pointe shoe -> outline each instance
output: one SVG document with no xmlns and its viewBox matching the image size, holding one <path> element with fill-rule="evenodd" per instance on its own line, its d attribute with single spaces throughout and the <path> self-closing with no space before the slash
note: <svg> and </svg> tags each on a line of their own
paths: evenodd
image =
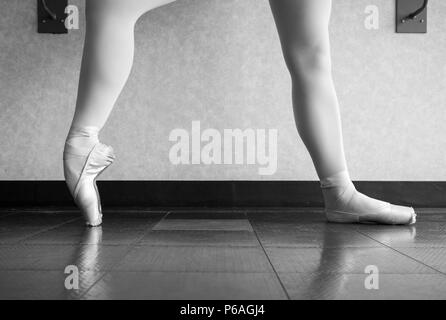
<svg viewBox="0 0 446 320">
<path fill-rule="evenodd" d="M 368 224 L 372 223 L 392 225 L 410 225 L 416 223 L 416 214 L 413 208 L 395 205 L 386 202 L 371 198 L 357 191 L 351 180 L 347 170 L 343 171 L 321 180 L 321 184 L 325 205 L 325 209 L 326 217 L 329 222 L 344 223 L 361 223 Z"/>
<path fill-rule="evenodd" d="M 387 203 L 387 207 L 375 212 L 363 212 L 359 213 L 349 212 L 345 210 L 325 209 L 326 218 L 329 222 L 342 223 L 376 224 L 397 225 L 411 225 L 416 223 L 416 214 L 413 208 L 395 205 Z"/>
<path fill-rule="evenodd" d="M 115 156 L 112 148 L 101 143 L 97 143 L 90 152 L 87 157 L 81 173 L 73 191 L 72 192 L 73 199 L 81 211 L 86 221 L 86 225 L 90 227 L 96 227 L 102 225 L 102 210 L 100 198 L 96 183 L 96 180 L 104 170 L 108 168 L 113 163 Z"/>
</svg>

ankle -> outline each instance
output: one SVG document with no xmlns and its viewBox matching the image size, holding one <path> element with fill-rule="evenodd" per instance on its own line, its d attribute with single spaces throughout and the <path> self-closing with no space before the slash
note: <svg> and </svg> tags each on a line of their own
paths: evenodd
<svg viewBox="0 0 446 320">
<path fill-rule="evenodd" d="M 320 180 L 321 187 L 325 205 L 326 208 L 334 207 L 341 203 L 343 204 L 348 203 L 353 196 L 356 192 L 356 189 L 351 180 L 349 174 L 347 170 L 346 170 Z"/>
<path fill-rule="evenodd" d="M 71 126 L 70 130 L 66 139 L 64 153 L 83 155 L 88 154 L 91 150 L 99 141 L 98 135 L 99 135 L 99 127 L 89 126 L 82 127 L 80 126 Z"/>
</svg>

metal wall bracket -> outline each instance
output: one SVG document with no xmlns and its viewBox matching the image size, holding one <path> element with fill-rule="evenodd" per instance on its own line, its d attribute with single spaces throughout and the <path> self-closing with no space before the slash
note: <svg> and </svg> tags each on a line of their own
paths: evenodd
<svg viewBox="0 0 446 320">
<path fill-rule="evenodd" d="M 37 0 L 38 20 L 38 33 L 45 33 L 62 34 L 69 33 L 65 26 L 65 20 L 66 18 L 65 9 L 68 5 L 68 0 Z"/>
<path fill-rule="evenodd" d="M 427 8 L 428 0 L 396 0 L 396 33 L 427 33 Z"/>
</svg>

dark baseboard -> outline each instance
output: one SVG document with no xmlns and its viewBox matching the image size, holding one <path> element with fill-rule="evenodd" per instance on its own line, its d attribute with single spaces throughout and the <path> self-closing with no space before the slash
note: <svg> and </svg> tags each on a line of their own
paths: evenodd
<svg viewBox="0 0 446 320">
<path fill-rule="evenodd" d="M 319 207 L 323 205 L 322 198 L 318 182 L 314 181 L 98 181 L 103 206 L 160 207 Z M 370 196 L 382 199 L 396 204 L 430 208 L 437 207 L 446 207 L 446 182 L 395 182 L 362 181 L 355 182 L 356 188 Z M 74 205 L 64 181 L 0 181 L 0 207 L 65 206 L 70 207 Z"/>
</svg>

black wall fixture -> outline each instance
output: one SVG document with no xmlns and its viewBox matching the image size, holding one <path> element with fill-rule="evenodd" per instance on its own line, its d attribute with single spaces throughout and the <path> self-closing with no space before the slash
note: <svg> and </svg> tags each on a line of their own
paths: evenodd
<svg viewBox="0 0 446 320">
<path fill-rule="evenodd" d="M 427 12 L 428 0 L 396 0 L 396 33 L 427 33 Z"/>
<path fill-rule="evenodd" d="M 38 33 L 45 33 L 62 34 L 69 33 L 65 26 L 65 20 L 66 18 L 65 9 L 68 5 L 68 0 L 37 0 L 38 18 Z"/>
</svg>

